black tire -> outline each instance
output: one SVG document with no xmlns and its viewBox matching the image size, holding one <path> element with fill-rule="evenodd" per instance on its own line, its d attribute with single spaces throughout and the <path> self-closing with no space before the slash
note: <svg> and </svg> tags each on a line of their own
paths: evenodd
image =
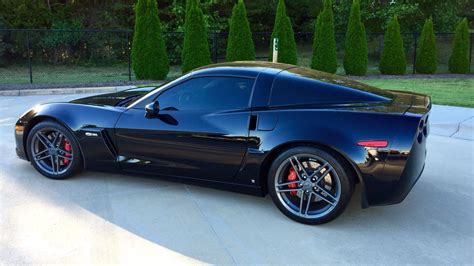
<svg viewBox="0 0 474 266">
<path fill-rule="evenodd" d="M 301 223 L 314 225 L 326 223 L 334 219 L 340 215 L 348 205 L 354 190 L 354 177 L 350 175 L 350 171 L 343 169 L 349 167 L 337 154 L 332 154 L 318 148 L 306 146 L 299 146 L 287 150 L 281 153 L 273 162 L 269 170 L 267 181 L 267 187 L 273 201 L 280 211 L 290 218 Z M 279 185 L 285 183 L 298 182 L 297 184 Z M 293 179 L 287 174 L 294 171 Z M 294 165 L 300 163 L 301 167 L 294 167 Z M 280 192 L 276 192 L 278 187 Z M 287 179 L 283 178 L 287 175 Z M 319 210 L 317 206 L 321 206 Z M 297 169 L 298 173 L 294 170 Z"/>
<path fill-rule="evenodd" d="M 26 151 L 31 163 L 37 171 L 46 177 L 53 179 L 65 179 L 79 173 L 83 168 L 83 162 L 81 152 L 77 141 L 72 133 L 65 127 L 53 121 L 43 121 L 34 126 L 29 132 L 27 138 Z M 39 132 L 45 136 L 50 137 L 49 141 L 53 142 L 52 136 L 56 136 L 57 132 L 61 133 L 57 139 L 57 148 L 51 153 L 56 155 L 51 156 L 48 148 L 45 148 L 45 142 L 44 137 L 40 140 L 37 134 Z M 43 152 L 40 156 L 35 157 L 40 158 L 50 155 L 48 158 L 36 161 L 34 156 L 35 149 L 38 149 L 39 144 L 42 148 Z M 61 153 L 64 148 L 60 144 L 66 142 L 70 144 L 69 148 L 72 155 L 65 153 Z M 53 163 L 52 159 L 57 163 L 56 168 L 53 167 Z M 65 156 L 72 159 L 65 159 Z M 55 148 L 51 146 L 49 148 Z"/>
</svg>

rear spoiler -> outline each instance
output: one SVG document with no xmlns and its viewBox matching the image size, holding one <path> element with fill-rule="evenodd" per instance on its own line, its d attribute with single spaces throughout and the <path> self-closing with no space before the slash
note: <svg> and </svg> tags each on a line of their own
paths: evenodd
<svg viewBox="0 0 474 266">
<path fill-rule="evenodd" d="M 430 96 L 424 94 L 412 92 L 394 90 L 390 90 L 390 92 L 394 92 L 399 95 L 402 94 L 407 96 L 411 96 L 412 98 L 411 102 L 405 112 L 406 113 L 414 113 L 425 114 L 429 112 L 431 110 L 432 106 L 432 102 Z"/>
</svg>

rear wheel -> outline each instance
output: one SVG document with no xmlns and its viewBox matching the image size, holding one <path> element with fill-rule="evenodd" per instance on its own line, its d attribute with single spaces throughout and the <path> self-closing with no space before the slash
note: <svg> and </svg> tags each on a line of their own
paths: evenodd
<svg viewBox="0 0 474 266">
<path fill-rule="evenodd" d="M 319 224 L 328 222 L 334 219 L 343 212 L 349 201 L 353 192 L 354 186 L 354 180 L 343 168 L 344 163 L 338 157 L 320 149 L 309 147 L 295 147 L 284 152 L 277 157 L 270 168 L 268 180 L 268 188 L 272 199 L 281 212 L 292 219 L 305 224 Z"/>
<path fill-rule="evenodd" d="M 73 175 L 81 171 L 82 169 L 82 156 L 81 158 L 79 147 L 74 137 L 70 132 L 70 131 L 60 124 L 50 121 L 46 121 L 38 124 L 30 131 L 27 140 L 27 151 L 31 162 L 35 169 L 43 175 L 49 178 L 56 179 L 64 179 Z"/>
</svg>

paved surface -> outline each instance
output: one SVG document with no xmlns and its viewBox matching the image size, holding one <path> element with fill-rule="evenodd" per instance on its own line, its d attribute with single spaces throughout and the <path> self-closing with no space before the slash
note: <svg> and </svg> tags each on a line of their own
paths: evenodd
<svg viewBox="0 0 474 266">
<path fill-rule="evenodd" d="M 472 137 L 472 123 L 473 109 L 435 106 L 431 117 L 432 131 L 428 144 L 429 150 L 425 172 L 405 201 L 398 205 L 360 209 L 359 204 L 360 193 L 357 189 L 347 210 L 336 221 L 320 226 L 307 226 L 289 220 L 276 209 L 269 198 L 261 198 L 157 180 L 120 175 L 87 172 L 69 180 L 57 181 L 46 179 L 35 172 L 30 164 L 16 158 L 14 152 L 13 125 L 17 117 L 35 103 L 70 99 L 85 95 L 0 97 L 0 148 L 2 152 L 0 163 L 0 264 L 41 263 L 157 263 L 238 263 L 307 264 L 364 263 L 402 264 L 412 263 L 435 264 L 474 264 L 474 258 L 474 172 L 473 165 L 474 141 L 462 139 Z"/>
</svg>

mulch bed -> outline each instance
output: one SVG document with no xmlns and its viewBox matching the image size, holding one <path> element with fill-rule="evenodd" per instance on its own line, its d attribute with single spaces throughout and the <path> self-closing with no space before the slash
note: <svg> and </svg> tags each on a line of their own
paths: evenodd
<svg viewBox="0 0 474 266">
<path fill-rule="evenodd" d="M 470 73 L 472 74 L 416 74 L 394 75 L 380 75 L 358 76 L 347 76 L 347 77 L 358 80 L 380 79 L 420 79 L 441 78 L 474 78 L 474 73 Z"/>
</svg>

